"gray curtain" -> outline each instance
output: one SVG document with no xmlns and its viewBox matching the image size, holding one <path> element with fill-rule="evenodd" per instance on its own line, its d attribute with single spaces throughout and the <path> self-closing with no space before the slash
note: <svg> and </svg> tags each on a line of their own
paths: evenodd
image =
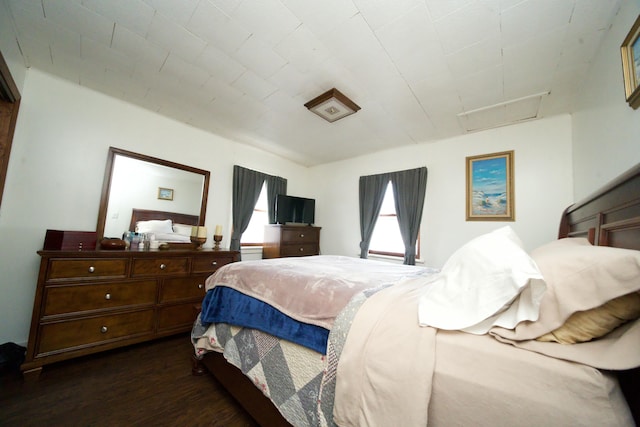
<svg viewBox="0 0 640 427">
<path fill-rule="evenodd" d="M 267 175 L 262 173 L 234 165 L 233 173 L 232 206 L 232 232 L 230 242 L 230 250 L 240 250 L 240 239 L 242 234 L 247 228 Z"/>
<path fill-rule="evenodd" d="M 361 249 L 360 258 L 367 258 L 370 243 L 374 228 L 381 209 L 382 202 L 384 198 L 385 191 L 390 179 L 390 174 L 380 174 L 376 175 L 364 176 L 360 177 L 359 186 L 360 218 L 361 237 L 360 248 Z"/>
<path fill-rule="evenodd" d="M 395 207 L 401 235 L 405 246 L 404 264 L 415 265 L 416 251 L 416 244 L 422 216 L 425 197 L 427 178 L 427 167 L 421 167 L 421 168 L 391 173 L 391 181 L 394 193 Z"/>
<path fill-rule="evenodd" d="M 270 224 L 275 224 L 275 212 L 276 196 L 280 194 L 287 194 L 287 180 L 283 178 L 275 176 L 266 176 L 267 188 L 268 210 L 268 219 Z"/>
</svg>

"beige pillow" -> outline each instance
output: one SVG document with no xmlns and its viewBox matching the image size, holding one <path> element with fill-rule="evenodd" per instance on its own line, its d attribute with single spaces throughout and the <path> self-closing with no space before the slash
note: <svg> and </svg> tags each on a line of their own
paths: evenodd
<svg viewBox="0 0 640 427">
<path fill-rule="evenodd" d="M 608 247 L 593 246 L 585 238 L 567 238 L 554 241 L 538 248 L 531 252 L 531 256 L 536 263 L 547 285 L 547 289 L 540 304 L 540 314 L 538 320 L 521 322 L 515 329 L 494 328 L 493 333 L 511 340 L 532 340 L 557 329 L 563 325 L 571 315 L 577 312 L 589 310 L 600 306 L 618 297 L 634 292 L 640 291 L 640 251 Z"/>
<path fill-rule="evenodd" d="M 624 323 L 640 318 L 640 293 L 635 292 L 616 298 L 600 306 L 590 310 L 576 312 L 570 316 L 562 326 L 549 333 L 543 335 L 537 339 L 538 341 L 551 342 L 556 342 L 564 344 L 573 344 L 588 341 L 602 337 Z"/>
</svg>

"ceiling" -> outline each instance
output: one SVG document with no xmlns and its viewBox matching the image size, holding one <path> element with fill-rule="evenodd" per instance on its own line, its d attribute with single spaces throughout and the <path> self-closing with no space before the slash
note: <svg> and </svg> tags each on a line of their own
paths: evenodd
<svg viewBox="0 0 640 427">
<path fill-rule="evenodd" d="M 256 146 L 309 167 L 396 147 L 427 142 L 512 123 L 571 112 L 573 97 L 579 92 L 593 58 L 620 5 L 618 0 L 107 0 L 7 0 L 26 67 L 37 68 L 168 117 L 245 144 Z M 304 104 L 334 86 L 362 108 L 357 113 L 331 123 L 305 109 Z"/>
</svg>

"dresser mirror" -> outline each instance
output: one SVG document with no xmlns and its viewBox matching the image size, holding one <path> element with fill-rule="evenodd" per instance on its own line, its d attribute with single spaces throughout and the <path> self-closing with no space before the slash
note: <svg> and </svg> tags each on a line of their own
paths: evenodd
<svg viewBox="0 0 640 427">
<path fill-rule="evenodd" d="M 129 230 L 133 209 L 169 212 L 199 216 L 198 224 L 204 226 L 210 175 L 208 171 L 145 155 L 116 148 L 110 146 L 107 161 L 96 230 L 98 241 L 104 237 L 121 238 L 124 232 Z"/>
</svg>

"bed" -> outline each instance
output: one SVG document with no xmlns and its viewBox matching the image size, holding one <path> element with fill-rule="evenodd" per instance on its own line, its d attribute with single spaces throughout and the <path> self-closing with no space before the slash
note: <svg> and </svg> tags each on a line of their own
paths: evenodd
<svg viewBox="0 0 640 427">
<path fill-rule="evenodd" d="M 191 227 L 199 225 L 199 216 L 181 213 L 133 208 L 129 229 L 131 231 L 153 234 L 155 239 L 159 241 L 160 244 L 164 244 L 172 249 L 184 247 L 190 248 L 194 245 L 190 242 Z"/>
<path fill-rule="evenodd" d="M 539 303 L 540 318 L 519 321 L 516 327 L 506 327 L 512 319 L 504 316 L 509 310 L 501 308 L 488 326 L 481 326 L 489 333 L 471 333 L 432 327 L 415 327 L 420 298 L 407 298 L 411 292 L 424 293 L 424 286 L 413 287 L 422 274 L 442 278 L 444 271 L 401 271 L 401 285 L 392 285 L 380 274 L 381 281 L 360 287 L 330 321 L 325 352 L 317 351 L 255 328 L 238 326 L 227 322 L 197 322 L 192 333 L 194 343 L 193 374 L 202 374 L 209 370 L 262 426 L 333 425 L 335 415 L 339 425 L 426 425 L 484 425 L 632 425 L 639 415 L 640 378 L 636 356 L 640 355 L 639 320 L 628 321 L 600 338 L 574 344 L 565 344 L 524 338 L 548 321 L 548 291 L 540 295 L 532 285 L 519 292 L 517 297 Z M 561 252 L 609 250 L 603 247 L 624 248 L 634 269 L 640 248 L 640 164 L 589 197 L 567 208 L 560 219 L 559 240 L 532 253 L 542 272 Z M 570 304 L 593 304 L 592 296 L 603 292 L 587 290 Z M 629 294 L 637 293 L 639 275 L 632 271 L 624 286 L 636 286 Z M 295 378 L 281 366 L 302 367 L 303 375 Z M 316 313 L 306 313 L 314 324 L 327 321 Z M 283 353 L 286 361 L 267 359 L 264 354 Z M 296 317 L 275 298 L 277 311 Z M 553 271 L 544 270 L 547 287 L 554 280 Z M 397 334 L 397 328 L 408 321 L 413 329 Z M 242 346 L 252 348 L 254 357 L 241 356 Z M 279 383 L 292 383 L 284 396 Z M 235 288 L 251 294 L 250 280 L 247 288 Z M 207 286 L 218 287 L 213 276 Z M 552 335 L 563 328 L 553 328 L 551 339 L 561 339 Z M 528 284 L 536 283 L 533 272 Z M 402 394 L 404 389 L 411 389 L 411 395 Z M 560 296 L 563 288 L 552 288 Z M 230 282 L 233 274 L 223 280 Z"/>
</svg>

